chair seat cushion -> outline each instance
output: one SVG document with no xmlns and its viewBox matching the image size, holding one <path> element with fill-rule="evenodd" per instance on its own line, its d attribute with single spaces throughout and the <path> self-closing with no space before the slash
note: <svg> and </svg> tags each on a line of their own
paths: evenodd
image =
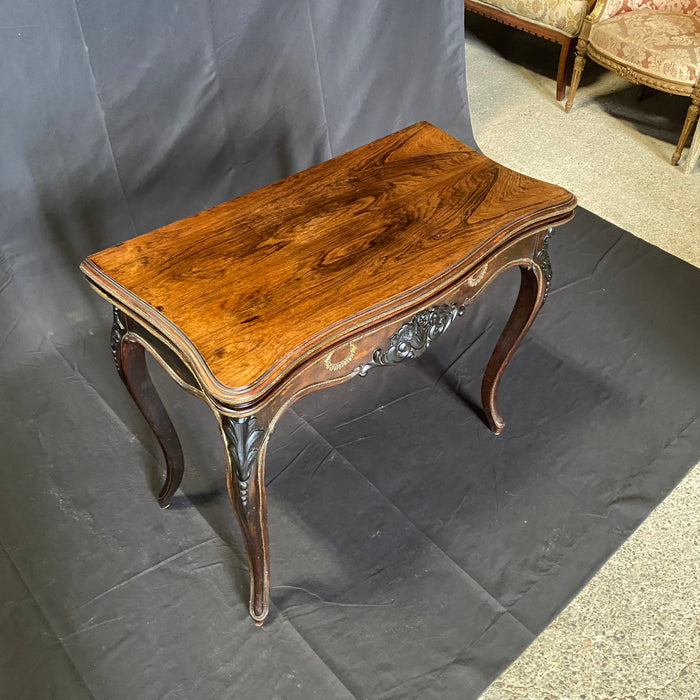
<svg viewBox="0 0 700 700">
<path fill-rule="evenodd" d="M 569 36 L 578 36 L 588 9 L 588 0 L 570 0 L 563 2 L 554 2 L 542 0 L 490 0 L 486 3 L 479 0 L 479 4 L 490 6 L 512 15 L 531 21 L 543 26 L 556 29 Z"/>
<path fill-rule="evenodd" d="M 593 25 L 589 38 L 591 48 L 620 64 L 665 80 L 693 85 L 700 74 L 700 15 L 644 9 L 630 12 L 625 12 Z"/>
</svg>

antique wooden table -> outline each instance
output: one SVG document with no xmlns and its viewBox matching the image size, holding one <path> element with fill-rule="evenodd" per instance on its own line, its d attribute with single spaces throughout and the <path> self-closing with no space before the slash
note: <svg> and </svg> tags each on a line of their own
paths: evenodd
<svg viewBox="0 0 700 700">
<path fill-rule="evenodd" d="M 419 355 L 465 312 L 467 305 L 503 270 L 520 265 L 521 285 L 516 304 L 485 371 L 481 396 L 491 429 L 498 434 L 504 425 L 496 406 L 496 391 L 504 368 L 533 321 L 546 296 L 552 274 L 546 245 L 551 228 L 571 219 L 576 200 L 567 190 L 515 173 L 480 154 L 425 121 L 258 190 L 88 257 L 80 267 L 94 288 L 115 307 L 111 343 L 118 372 L 161 444 L 167 465 L 166 479 L 157 501 L 165 507 L 183 478 L 183 455 L 176 432 L 149 378 L 143 349 L 148 350 L 181 387 L 205 401 L 216 415 L 225 446 L 229 495 L 243 534 L 249 562 L 251 617 L 261 625 L 269 607 L 269 553 L 264 468 L 266 447 L 276 422 L 287 406 L 304 394 Z"/>
</svg>

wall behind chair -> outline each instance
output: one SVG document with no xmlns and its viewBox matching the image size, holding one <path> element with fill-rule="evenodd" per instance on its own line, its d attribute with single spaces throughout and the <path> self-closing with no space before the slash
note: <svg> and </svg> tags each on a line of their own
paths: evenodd
<svg viewBox="0 0 700 700">
<path fill-rule="evenodd" d="M 67 346 L 109 310 L 92 298 L 76 267 L 85 255 L 268 183 L 421 119 L 428 120 L 466 141 L 471 141 L 464 75 L 463 10 L 461 0 L 236 0 L 0 0 L 0 324 L 6 328 L 20 307 L 55 346 Z"/>
</svg>

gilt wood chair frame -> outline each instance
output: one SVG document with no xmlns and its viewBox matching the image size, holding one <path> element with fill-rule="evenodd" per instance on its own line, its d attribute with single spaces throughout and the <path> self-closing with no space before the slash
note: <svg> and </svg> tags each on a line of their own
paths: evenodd
<svg viewBox="0 0 700 700">
<path fill-rule="evenodd" d="M 594 26 L 600 22 L 606 8 L 608 0 L 599 0 L 586 18 L 579 37 L 570 88 L 565 107 L 567 114 L 571 111 L 587 58 L 590 58 L 601 66 L 634 84 L 641 85 L 676 95 L 690 97 L 691 101 L 677 144 L 671 159 L 671 164 L 675 166 L 679 161 L 686 143 L 691 134 L 700 114 L 700 81 L 696 81 L 694 85 L 661 77 L 650 72 L 613 59 L 609 56 L 598 51 L 590 41 L 590 34 Z"/>
</svg>

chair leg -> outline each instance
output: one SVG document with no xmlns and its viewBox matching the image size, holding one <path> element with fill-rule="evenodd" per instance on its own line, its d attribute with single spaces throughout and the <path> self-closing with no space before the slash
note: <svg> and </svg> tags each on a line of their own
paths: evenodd
<svg viewBox="0 0 700 700">
<path fill-rule="evenodd" d="M 563 101 L 566 91 L 567 77 L 571 60 L 576 42 L 575 38 L 570 38 L 563 43 L 561 48 L 558 65 L 556 89 L 556 101 Z"/>
<path fill-rule="evenodd" d="M 700 128 L 696 128 L 695 134 L 691 144 L 688 155 L 686 159 L 685 170 L 686 175 L 691 173 L 700 155 Z"/>
<path fill-rule="evenodd" d="M 647 98 L 650 89 L 645 85 L 641 84 L 638 85 L 635 97 L 636 101 L 640 102 Z"/>
<path fill-rule="evenodd" d="M 574 66 L 571 84 L 564 112 L 569 113 L 572 107 L 574 98 L 579 85 L 583 70 L 586 64 L 587 44 L 587 38 L 579 37 L 576 48 L 576 57 L 574 62 Z"/>
<path fill-rule="evenodd" d="M 691 96 L 691 104 L 688 110 L 686 117 L 677 146 L 671 159 L 671 164 L 675 166 L 680 159 L 684 147 L 697 121 L 700 110 L 700 86 L 696 85 Z"/>
</svg>

